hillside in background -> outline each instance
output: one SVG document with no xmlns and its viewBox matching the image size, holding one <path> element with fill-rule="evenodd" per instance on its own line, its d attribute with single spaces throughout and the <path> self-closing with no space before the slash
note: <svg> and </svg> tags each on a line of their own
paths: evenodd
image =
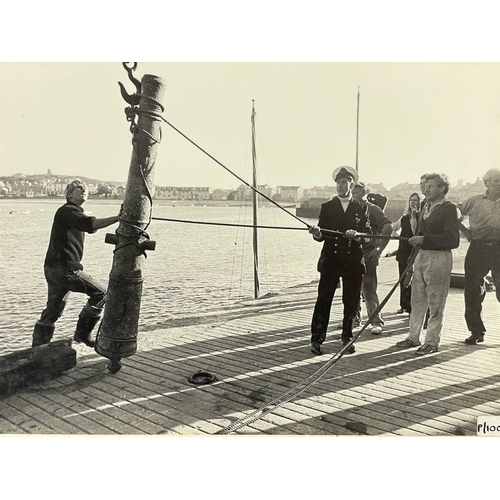
<svg viewBox="0 0 500 500">
<path fill-rule="evenodd" d="M 41 183 L 50 181 L 53 182 L 59 182 L 63 183 L 70 179 L 80 178 L 81 179 L 88 184 L 92 184 L 96 185 L 105 184 L 116 186 L 123 185 L 125 181 L 105 181 L 89 178 L 84 176 L 74 175 L 46 174 L 35 174 L 31 175 L 21 174 L 17 174 L 9 176 L 0 176 L 0 180 L 4 182 L 27 181 Z"/>
</svg>

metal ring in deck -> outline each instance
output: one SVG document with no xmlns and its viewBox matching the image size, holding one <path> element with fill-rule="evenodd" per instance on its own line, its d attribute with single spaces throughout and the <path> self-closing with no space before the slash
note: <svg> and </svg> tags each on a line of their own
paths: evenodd
<svg viewBox="0 0 500 500">
<path fill-rule="evenodd" d="M 205 371 L 201 370 L 200 370 L 188 378 L 188 382 L 197 385 L 205 385 L 213 383 L 217 381 L 217 377 L 215 375 Z"/>
</svg>

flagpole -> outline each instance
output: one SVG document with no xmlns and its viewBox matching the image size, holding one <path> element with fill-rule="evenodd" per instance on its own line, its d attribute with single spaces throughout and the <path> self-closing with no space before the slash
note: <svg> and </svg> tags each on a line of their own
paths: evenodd
<svg viewBox="0 0 500 500">
<path fill-rule="evenodd" d="M 253 185 L 254 189 L 252 193 L 253 207 L 253 224 L 254 222 L 253 236 L 254 269 L 254 297 L 255 299 L 259 298 L 259 292 L 260 286 L 259 282 L 258 265 L 259 267 L 258 258 L 257 221 L 257 205 L 258 205 L 257 188 L 256 153 L 255 138 L 255 115 L 254 100 L 252 100 L 252 113 L 251 117 L 252 131 L 252 149 L 253 171 Z"/>
<path fill-rule="evenodd" d="M 359 120 L 360 98 L 360 90 L 359 92 L 360 87 L 358 85 L 357 102 L 357 111 L 356 132 L 356 156 L 355 167 L 357 172 L 359 173 L 359 165 L 358 161 L 359 155 Z"/>
</svg>

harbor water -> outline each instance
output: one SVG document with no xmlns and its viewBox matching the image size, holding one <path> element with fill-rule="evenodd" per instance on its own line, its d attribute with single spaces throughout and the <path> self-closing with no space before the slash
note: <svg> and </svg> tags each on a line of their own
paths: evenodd
<svg viewBox="0 0 500 500">
<path fill-rule="evenodd" d="M 254 294 L 252 229 L 179 223 L 152 220 L 148 230 L 151 239 L 156 241 L 156 250 L 149 252 L 143 266 L 144 283 L 139 326 L 140 331 L 160 328 L 176 314 L 186 314 L 224 307 L 238 301 L 252 299 Z M 0 241 L 0 294 L 2 305 L 0 316 L 0 355 L 30 346 L 33 326 L 45 306 L 47 289 L 43 271 L 43 264 L 55 211 L 65 201 L 57 199 L 38 200 L 2 199 L 0 203 L 1 236 Z M 278 294 L 285 289 L 319 279 L 316 267 L 321 245 L 314 241 L 306 230 L 260 229 L 258 234 L 260 295 Z M 171 201 L 154 201 L 153 217 L 240 224 L 252 224 L 252 208 L 248 206 L 207 205 L 173 206 Z M 83 264 L 86 271 L 106 283 L 111 270 L 114 247 L 103 242 L 105 234 L 116 230 L 116 225 L 86 236 Z M 72 294 L 62 317 L 57 323 L 54 340 L 70 338 L 74 330 L 78 314 L 86 299 L 84 295 Z M 278 208 L 270 205 L 259 207 L 259 225 L 305 228 L 302 224 Z M 98 218 L 118 214 L 121 200 L 90 200 L 84 206 L 86 212 Z M 381 260 L 379 281 L 396 278 L 398 264 L 392 258 Z M 463 270 L 464 244 L 456 253 L 454 269 Z M 396 248 L 397 242 L 391 242 L 389 248 Z M 317 223 L 309 218 L 307 223 Z"/>
<path fill-rule="evenodd" d="M 253 298 L 253 257 L 252 228 L 244 228 L 176 223 L 152 220 L 148 230 L 151 239 L 156 241 L 156 250 L 149 252 L 143 266 L 144 285 L 140 316 L 140 328 L 153 329 L 179 313 L 197 312 L 206 309 L 226 306 L 237 300 Z M 65 200 L 5 200 L 0 200 L 1 237 L 0 242 L 0 293 L 3 308 L 0 317 L 0 354 L 30 346 L 32 327 L 45 306 L 47 290 L 43 272 L 43 264 L 55 211 Z M 307 231 L 291 231 L 272 229 L 263 229 L 258 232 L 260 294 L 277 293 L 284 288 L 313 280 L 317 277 L 316 262 L 320 246 L 312 240 Z M 153 217 L 181 219 L 242 224 L 252 224 L 252 208 L 248 206 L 172 206 L 172 202 L 154 202 Z M 117 224 L 86 236 L 83 264 L 86 271 L 106 283 L 112 264 L 114 246 L 103 243 L 106 232 L 115 232 Z M 57 324 L 54 339 L 69 338 L 74 330 L 78 313 L 85 302 L 85 295 L 72 294 L 63 315 Z M 266 206 L 259 208 L 259 225 L 306 227 L 279 209 Z M 118 214 L 121 201 L 88 200 L 84 206 L 86 212 L 98 218 Z"/>
</svg>

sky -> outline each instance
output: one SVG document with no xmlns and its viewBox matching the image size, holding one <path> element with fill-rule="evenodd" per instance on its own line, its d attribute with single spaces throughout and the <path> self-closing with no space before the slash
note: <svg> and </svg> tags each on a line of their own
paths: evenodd
<svg viewBox="0 0 500 500">
<path fill-rule="evenodd" d="M 145 63 L 139 61 L 135 76 L 150 74 L 162 77 L 167 85 L 164 101 L 164 117 L 200 146 L 245 180 L 251 182 L 251 108 L 255 100 L 258 184 L 314 186 L 333 185 L 331 173 L 338 165 L 355 165 L 357 93 L 360 88 L 359 141 L 359 177 L 369 183 L 382 182 L 388 189 L 401 182 L 417 182 L 421 174 L 431 172 L 446 173 L 454 185 L 460 179 L 472 183 L 489 168 L 498 167 L 500 152 L 500 63 L 294 62 L 197 62 Z M 117 82 L 122 81 L 131 93 L 134 89 L 120 63 L 61 62 L 49 63 L 11 63 L 0 63 L 0 78 L 8 99 L 3 103 L 0 124 L 0 175 L 46 173 L 49 168 L 54 173 L 116 181 L 126 181 L 131 155 L 130 132 Z M 235 188 L 241 183 L 164 123 L 163 140 L 158 149 L 155 170 L 155 183 L 159 185 Z"/>
</svg>

